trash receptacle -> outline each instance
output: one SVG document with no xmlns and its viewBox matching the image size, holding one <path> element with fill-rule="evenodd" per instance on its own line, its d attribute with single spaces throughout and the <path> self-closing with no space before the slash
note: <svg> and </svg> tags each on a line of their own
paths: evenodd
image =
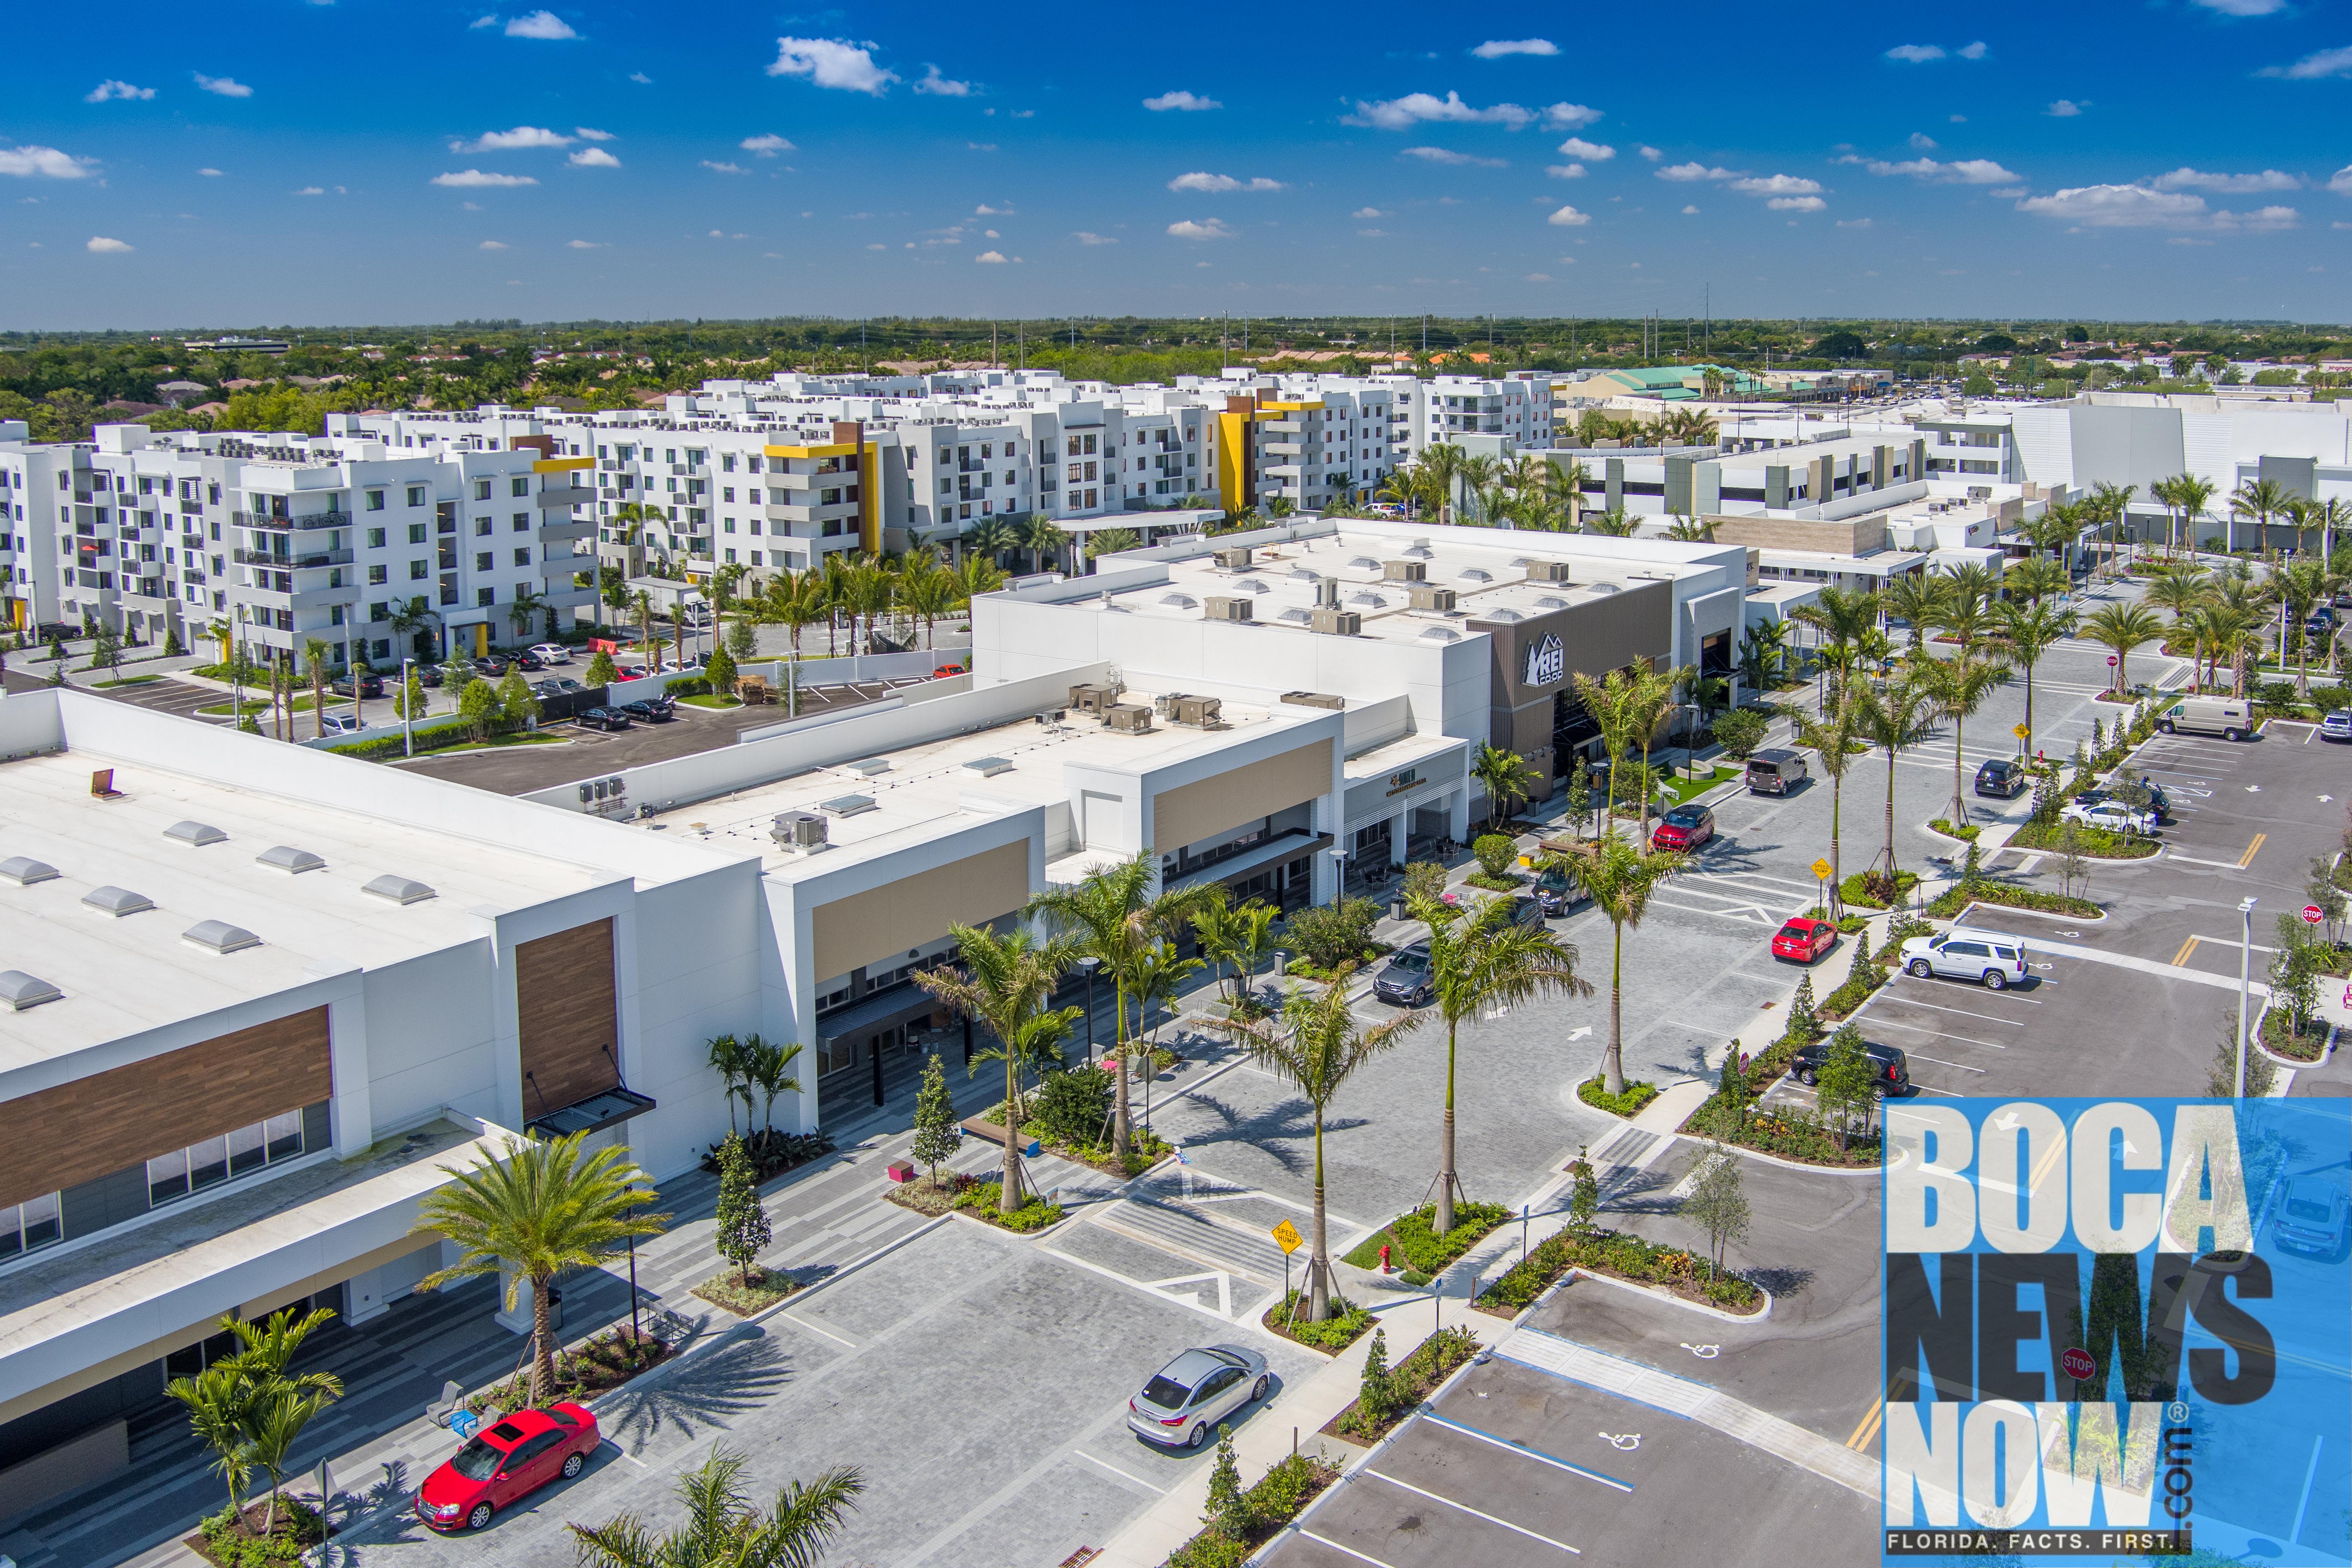
<svg viewBox="0 0 2352 1568">
<path fill-rule="evenodd" d="M 1391 895 L 1390 909 L 1391 919 L 1402 920 L 1405 918 L 1407 913 L 1404 895 L 1401 889 Z"/>
</svg>

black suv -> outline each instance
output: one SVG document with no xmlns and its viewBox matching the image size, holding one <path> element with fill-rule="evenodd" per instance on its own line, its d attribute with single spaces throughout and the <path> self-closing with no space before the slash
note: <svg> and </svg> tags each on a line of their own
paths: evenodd
<svg viewBox="0 0 2352 1568">
<path fill-rule="evenodd" d="M 383 678 L 370 671 L 357 677 L 359 696 L 367 699 L 382 698 L 384 690 Z M 347 698 L 353 696 L 354 678 L 347 674 L 331 679 L 329 689 L 333 696 Z"/>
<path fill-rule="evenodd" d="M 1876 1094 L 1881 1098 L 1902 1095 L 1910 1089 L 1906 1053 L 1897 1047 L 1864 1041 L 1864 1048 L 1874 1065 Z M 1799 1049 L 1791 1058 L 1791 1070 L 1800 1081 L 1809 1086 L 1815 1084 L 1831 1050 L 1831 1040 L 1826 1037 Z"/>
<path fill-rule="evenodd" d="M 575 716 L 575 723 L 582 727 L 608 731 L 629 729 L 632 723 L 631 716 L 622 710 L 605 707 L 597 707 L 585 710 Z"/>
<path fill-rule="evenodd" d="M 1376 977 L 1372 992 L 1377 999 L 1398 1006 L 1413 1007 L 1427 1005 L 1433 998 L 1428 946 L 1423 942 L 1413 943 L 1395 953 Z"/>
<path fill-rule="evenodd" d="M 667 696 L 655 696 L 620 704 L 620 710 L 636 720 L 656 723 L 671 721 L 675 713 L 675 701 Z"/>
<path fill-rule="evenodd" d="M 1544 916 L 1553 918 L 1564 917 L 1580 905 L 1590 901 L 1590 893 L 1562 871 L 1552 869 L 1541 873 L 1534 886 L 1533 896 Z"/>
<path fill-rule="evenodd" d="M 2021 763 L 2015 760 L 1995 759 L 1982 763 L 1975 776 L 1974 791 L 1977 795 L 2008 799 L 2022 794 L 2029 788 L 2029 776 Z"/>
</svg>

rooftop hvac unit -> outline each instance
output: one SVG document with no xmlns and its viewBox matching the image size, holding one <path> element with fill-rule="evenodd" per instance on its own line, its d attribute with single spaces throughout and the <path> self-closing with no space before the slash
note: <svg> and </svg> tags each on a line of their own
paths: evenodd
<svg viewBox="0 0 2352 1568">
<path fill-rule="evenodd" d="M 1100 714 L 1116 703 L 1118 693 L 1116 686 L 1105 685 L 1080 685 L 1070 687 L 1066 705 L 1081 713 Z"/>
<path fill-rule="evenodd" d="M 1253 616 L 1253 600 L 1246 596 L 1209 596 L 1205 602 L 1204 618 L 1230 622 L 1250 622 Z"/>
<path fill-rule="evenodd" d="M 824 816 L 811 812 L 788 812 L 772 818 L 771 836 L 780 846 L 789 849 L 805 851 L 826 847 L 828 844 L 829 824 Z"/>
<path fill-rule="evenodd" d="M 1562 561 L 1549 561 L 1530 560 L 1527 567 L 1527 574 L 1529 581 L 1566 584 L 1571 581 L 1570 563 Z"/>
<path fill-rule="evenodd" d="M 1358 612 L 1329 607 L 1316 609 L 1310 622 L 1310 630 L 1320 634 L 1352 637 L 1360 635 L 1361 615 Z"/>
<path fill-rule="evenodd" d="M 1222 700 L 1214 697 L 1184 696 L 1174 699 L 1172 705 L 1172 721 L 1178 724 L 1206 728 L 1220 722 Z"/>
<path fill-rule="evenodd" d="M 1340 602 L 1340 584 L 1338 578 L 1324 576 L 1317 579 L 1316 604 L 1319 606 L 1337 608 Z"/>
<path fill-rule="evenodd" d="M 1182 699 L 1183 693 L 1171 692 L 1162 694 L 1155 698 L 1152 705 L 1154 712 L 1160 718 L 1168 718 L 1173 713 L 1176 703 Z"/>
<path fill-rule="evenodd" d="M 1279 700 L 1282 703 L 1335 710 L 1344 710 L 1344 700 L 1338 695 L 1307 691 L 1291 691 L 1282 694 Z"/>
<path fill-rule="evenodd" d="M 1213 552 L 1217 566 L 1224 569 L 1237 571 L 1249 569 L 1253 562 L 1253 552 L 1251 548 L 1244 546 L 1221 549 Z"/>
<path fill-rule="evenodd" d="M 1412 610 L 1452 612 L 1456 608 L 1457 592 L 1452 588 L 1423 584 L 1416 584 L 1410 589 L 1410 604 Z"/>
<path fill-rule="evenodd" d="M 1426 563 L 1418 560 L 1391 560 L 1383 563 L 1383 576 L 1391 582 L 1419 583 L 1426 580 Z"/>
<path fill-rule="evenodd" d="M 1152 709 L 1142 705 L 1122 703 L 1109 706 L 1102 714 L 1106 727 L 1112 730 L 1134 733 L 1147 732 L 1152 726 Z"/>
</svg>

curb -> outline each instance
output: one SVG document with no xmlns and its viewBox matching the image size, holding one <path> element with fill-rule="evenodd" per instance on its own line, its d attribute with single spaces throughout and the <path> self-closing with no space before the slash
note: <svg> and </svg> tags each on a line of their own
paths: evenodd
<svg viewBox="0 0 2352 1568">
<path fill-rule="evenodd" d="M 1668 1290 L 1588 1270 L 1580 1266 L 1571 1266 L 1553 1287 L 1555 1290 L 1571 1278 L 1582 1278 L 1642 1294 L 1675 1306 L 1696 1311 L 1723 1321 L 1738 1323 L 1760 1323 L 1770 1316 L 1775 1300 L 1772 1292 L 1759 1285 L 1755 1287 L 1764 1297 L 1764 1306 L 1755 1313 L 1741 1314 L 1688 1300 Z"/>
</svg>

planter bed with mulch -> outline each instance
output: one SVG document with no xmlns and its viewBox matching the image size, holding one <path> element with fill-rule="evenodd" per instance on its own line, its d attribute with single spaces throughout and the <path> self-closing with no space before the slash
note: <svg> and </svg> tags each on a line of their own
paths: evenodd
<svg viewBox="0 0 2352 1568">
<path fill-rule="evenodd" d="M 1603 1078 L 1597 1076 L 1578 1084 L 1578 1095 L 1582 1102 L 1598 1110 L 1629 1119 L 1636 1115 L 1660 1092 L 1656 1086 L 1641 1080 L 1629 1080 L 1621 1095 L 1612 1096 L 1606 1092 Z"/>
<path fill-rule="evenodd" d="M 783 1270 L 755 1268 L 750 1270 L 748 1284 L 743 1275 L 731 1268 L 694 1288 L 694 1294 L 741 1318 L 751 1318 L 788 1298 L 804 1286 Z"/>
<path fill-rule="evenodd" d="M 1065 1218 L 1063 1207 L 1032 1193 L 1022 1207 L 1006 1215 L 1000 1209 L 1001 1175 L 975 1176 L 950 1172 L 935 1185 L 928 1176 L 885 1187 L 885 1199 L 933 1217 L 957 1211 L 970 1217 L 1017 1234 L 1035 1234 Z"/>
<path fill-rule="evenodd" d="M 1331 1316 L 1318 1323 L 1305 1321 L 1303 1293 L 1294 1289 L 1262 1313 L 1262 1325 L 1280 1337 L 1331 1355 L 1344 1350 L 1374 1324 L 1373 1314 L 1335 1295 L 1328 1301 Z M 1302 1317 L 1293 1321 L 1289 1316 L 1296 1310 Z"/>
<path fill-rule="evenodd" d="M 1926 913 L 1937 920 L 1957 918 L 1971 902 L 2086 919 L 2104 919 L 2104 907 L 2091 900 L 2042 891 L 2000 882 L 1984 881 L 1972 888 L 1958 885 L 1948 889 L 1929 903 Z"/>
<path fill-rule="evenodd" d="M 1475 1334 L 1465 1327 L 1441 1328 L 1386 1373 L 1383 1390 L 1370 1407 L 1361 1394 L 1320 1428 L 1320 1434 L 1367 1446 L 1377 1444 L 1394 1426 L 1412 1413 L 1460 1366 L 1473 1358 L 1482 1347 Z"/>
<path fill-rule="evenodd" d="M 1424 1205 L 1394 1220 L 1343 1257 L 1343 1261 L 1361 1269 L 1375 1270 L 1381 1267 L 1380 1250 L 1384 1245 L 1391 1248 L 1391 1267 L 1399 1267 L 1405 1284 L 1418 1288 L 1452 1263 L 1512 1215 L 1510 1211 L 1495 1204 L 1464 1203 L 1455 1205 L 1454 1228 L 1441 1235 L 1433 1231 L 1434 1205 Z"/>
<path fill-rule="evenodd" d="M 243 1509 L 240 1520 L 233 1519 L 226 1508 L 205 1519 L 198 1532 L 184 1538 L 183 1544 L 217 1568 L 298 1568 L 304 1552 L 322 1542 L 331 1532 L 315 1506 L 298 1500 L 281 1491 L 275 1505 L 275 1528 L 265 1537 L 264 1526 L 272 1510 L 268 1497 Z"/>
<path fill-rule="evenodd" d="M 2092 826 L 2074 824 L 2076 850 L 2086 858 L 2130 860 L 2152 858 L 2160 847 L 2153 838 L 2129 837 Z M 2004 848 L 2063 853 L 2065 825 L 2039 825 L 2030 823 L 2011 837 Z"/>
<path fill-rule="evenodd" d="M 1693 1137 L 1716 1139 L 1728 1146 L 1742 1148 L 1792 1163 L 1838 1169 L 1871 1168 L 1881 1161 L 1881 1142 L 1876 1136 L 1851 1135 L 1843 1151 L 1838 1148 L 1834 1133 L 1809 1116 L 1762 1112 L 1752 1109 L 1742 1118 L 1727 1117 L 1718 1102 L 1712 1099 L 1696 1109 L 1678 1131 Z"/>
<path fill-rule="evenodd" d="M 1290 1523 L 1325 1489 L 1339 1478 L 1340 1468 L 1317 1454 L 1295 1454 L 1280 1460 L 1256 1483 L 1243 1493 L 1234 1529 L 1213 1523 L 1168 1555 L 1165 1568 L 1240 1568 L 1260 1546 Z"/>
<path fill-rule="evenodd" d="M 2308 1063 L 2320 1060 L 2327 1041 L 2329 1026 L 2326 1020 L 2314 1016 L 2301 1033 L 2293 1031 L 2289 1017 L 2284 1010 L 2275 1006 L 2263 1015 L 2260 1035 L 2261 1041 L 2273 1054 L 2294 1061 Z"/>
<path fill-rule="evenodd" d="M 1477 1297 L 1476 1308 L 1492 1315 L 1509 1319 L 1529 1305 L 1571 1269 L 1664 1289 L 1685 1300 L 1737 1313 L 1760 1313 L 1767 1300 L 1763 1291 L 1742 1277 L 1727 1273 L 1708 1279 L 1702 1260 L 1688 1252 L 1664 1247 L 1624 1233 L 1600 1230 L 1581 1238 L 1564 1230 L 1545 1240 Z"/>
<path fill-rule="evenodd" d="M 633 1346 L 631 1327 L 624 1324 L 604 1331 L 580 1345 L 558 1352 L 554 1359 L 556 1382 L 548 1401 L 584 1402 L 617 1387 L 666 1361 L 674 1348 L 648 1331 L 639 1331 Z M 509 1412 L 529 1405 L 530 1374 L 528 1365 L 511 1377 L 466 1397 L 465 1407 L 477 1413 L 492 1407 Z"/>
<path fill-rule="evenodd" d="M 830 1137 L 822 1133 L 791 1134 L 766 1129 L 744 1136 L 744 1147 L 751 1163 L 756 1181 L 761 1184 L 833 1152 L 835 1145 Z M 711 1144 L 700 1163 L 700 1169 L 711 1174 L 719 1173 L 719 1152 L 723 1144 Z"/>
</svg>

